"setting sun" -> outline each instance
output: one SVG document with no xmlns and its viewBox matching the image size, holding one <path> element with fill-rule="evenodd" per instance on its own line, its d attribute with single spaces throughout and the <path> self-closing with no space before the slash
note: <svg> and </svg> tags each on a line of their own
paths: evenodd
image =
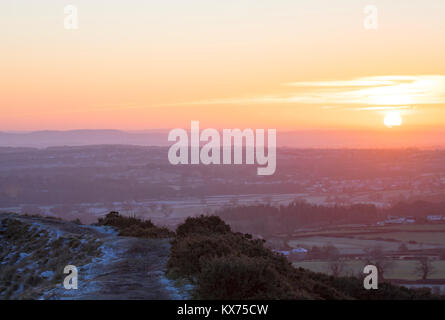
<svg viewBox="0 0 445 320">
<path fill-rule="evenodd" d="M 394 126 L 401 126 L 402 122 L 402 118 L 400 112 L 398 111 L 387 111 L 384 120 L 385 127 L 386 126 L 390 128 Z"/>
</svg>

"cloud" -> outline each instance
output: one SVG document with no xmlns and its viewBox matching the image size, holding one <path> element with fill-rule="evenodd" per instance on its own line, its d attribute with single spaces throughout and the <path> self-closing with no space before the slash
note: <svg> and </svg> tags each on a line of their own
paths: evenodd
<svg viewBox="0 0 445 320">
<path fill-rule="evenodd" d="M 283 85 L 297 88 L 298 92 L 289 94 L 256 96 L 228 99 L 217 99 L 194 102 L 187 104 L 249 104 L 315 104 L 329 107 L 355 105 L 357 110 L 364 110 L 405 109 L 409 109 L 416 105 L 445 104 L 445 75 L 433 75 L 403 76 L 398 75 L 394 76 L 385 76 L 363 77 L 350 80 L 316 81 L 287 83 Z"/>
<path fill-rule="evenodd" d="M 412 109 L 412 107 L 408 106 L 373 106 L 369 107 L 359 107 L 353 108 L 351 109 L 357 110 L 376 111 L 395 110 Z"/>
</svg>

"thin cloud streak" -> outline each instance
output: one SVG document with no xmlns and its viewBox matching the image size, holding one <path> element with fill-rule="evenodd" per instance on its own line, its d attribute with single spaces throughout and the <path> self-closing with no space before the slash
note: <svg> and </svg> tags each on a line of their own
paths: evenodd
<svg viewBox="0 0 445 320">
<path fill-rule="evenodd" d="M 331 107 L 346 105 L 360 105 L 359 110 L 410 109 L 414 105 L 422 105 L 445 104 L 445 75 L 421 75 L 417 76 L 386 76 L 366 77 L 349 80 L 298 82 L 284 84 L 284 86 L 298 87 L 302 91 L 294 94 L 280 95 L 271 95 L 257 96 L 242 98 L 205 100 L 185 103 L 189 105 L 222 104 L 237 104 L 241 105 L 264 104 L 314 104 L 327 105 Z M 368 107 L 361 107 L 364 105 Z"/>
</svg>

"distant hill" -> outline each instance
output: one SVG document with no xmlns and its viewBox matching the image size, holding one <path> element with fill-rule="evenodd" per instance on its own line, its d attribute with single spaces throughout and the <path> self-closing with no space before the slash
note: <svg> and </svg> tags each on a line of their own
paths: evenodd
<svg viewBox="0 0 445 320">
<path fill-rule="evenodd" d="M 69 131 L 38 131 L 26 133 L 18 133 L 0 132 L 0 147 L 25 147 L 44 148 L 54 146 L 78 146 L 87 145 L 110 144 L 124 144 L 148 146 L 164 146 L 168 145 L 167 136 L 167 131 L 158 130 L 139 132 L 128 132 L 116 130 L 73 130 Z"/>
<path fill-rule="evenodd" d="M 378 148 L 420 148 L 425 149 L 444 148 L 445 131 L 441 130 L 418 131 L 414 130 L 399 131 L 369 130 L 307 130 L 277 131 L 277 147 L 304 148 L 326 148 L 330 149 L 347 148 L 369 149 Z M 169 130 L 122 131 L 118 130 L 71 130 L 67 131 L 40 131 L 20 133 L 12 132 L 0 132 L 0 147 L 26 147 L 43 148 L 55 146 L 75 146 L 107 144 L 122 145 L 121 144 L 147 146 L 168 146 L 172 144 L 167 139 Z"/>
</svg>

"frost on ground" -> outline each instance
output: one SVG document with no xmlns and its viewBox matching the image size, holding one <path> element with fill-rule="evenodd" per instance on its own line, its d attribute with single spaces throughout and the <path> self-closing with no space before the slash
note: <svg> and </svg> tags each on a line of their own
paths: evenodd
<svg viewBox="0 0 445 320">
<path fill-rule="evenodd" d="M 170 248 L 169 239 L 146 239 L 127 237 L 119 237 L 113 228 L 104 226 L 85 226 L 48 218 L 21 216 L 13 214 L 0 214 L 0 287 L 0 299 L 185 299 L 189 297 L 187 288 L 176 284 L 165 277 L 166 264 Z M 75 265 L 78 269 L 78 290 L 66 290 L 63 285 L 64 276 L 63 269 L 68 264 Z"/>
</svg>

